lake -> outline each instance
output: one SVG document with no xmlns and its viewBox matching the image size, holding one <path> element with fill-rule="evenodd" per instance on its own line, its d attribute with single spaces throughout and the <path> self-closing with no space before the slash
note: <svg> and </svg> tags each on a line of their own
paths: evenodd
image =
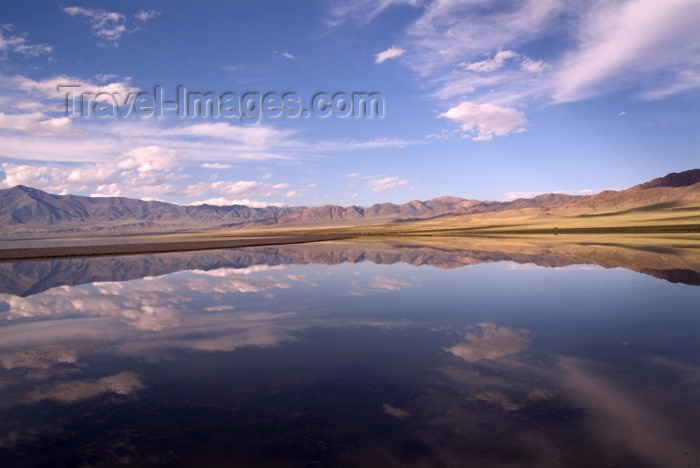
<svg viewBox="0 0 700 468">
<path fill-rule="evenodd" d="M 0 464 L 4 467 L 51 466 L 337 466 L 428 467 L 501 466 L 620 467 L 700 466 L 700 249 L 695 239 L 634 238 L 623 243 L 608 237 L 603 241 L 435 238 L 397 241 L 337 242 L 159 254 L 0 263 Z"/>
</svg>

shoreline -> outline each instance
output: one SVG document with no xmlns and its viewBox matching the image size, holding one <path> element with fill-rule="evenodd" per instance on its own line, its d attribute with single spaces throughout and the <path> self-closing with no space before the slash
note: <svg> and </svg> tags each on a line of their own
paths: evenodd
<svg viewBox="0 0 700 468">
<path fill-rule="evenodd" d="M 348 239 L 353 236 L 341 235 L 302 235 L 298 236 L 289 236 L 225 239 L 209 240 L 211 239 L 137 243 L 73 246 L 67 246 L 0 249 L 0 262 L 8 262 L 55 259 L 104 256 L 132 255 L 220 249 L 310 243 L 317 242 Z"/>
</svg>

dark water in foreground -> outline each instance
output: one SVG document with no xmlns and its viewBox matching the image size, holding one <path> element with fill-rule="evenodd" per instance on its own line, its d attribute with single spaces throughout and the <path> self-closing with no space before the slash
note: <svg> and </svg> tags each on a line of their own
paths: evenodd
<svg viewBox="0 0 700 468">
<path fill-rule="evenodd" d="M 667 259 L 655 248 L 645 257 L 617 253 L 510 251 L 333 244 L 0 264 L 0 466 L 382 466 L 582 466 L 700 466 L 700 290 L 695 259 Z"/>
</svg>

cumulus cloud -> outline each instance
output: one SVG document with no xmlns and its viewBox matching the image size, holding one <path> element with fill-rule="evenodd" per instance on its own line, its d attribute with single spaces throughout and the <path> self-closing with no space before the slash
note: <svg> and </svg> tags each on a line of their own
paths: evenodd
<svg viewBox="0 0 700 468">
<path fill-rule="evenodd" d="M 255 207 L 270 206 L 283 206 L 278 202 L 261 202 L 253 201 L 245 197 L 255 196 L 270 197 L 282 197 L 290 185 L 286 183 L 272 184 L 255 180 L 202 182 L 187 184 L 181 183 L 190 177 L 184 172 L 186 155 L 174 149 L 152 145 L 145 147 L 137 147 L 110 161 L 78 165 L 74 167 L 7 163 L 0 164 L 4 178 L 0 180 L 0 188 L 7 188 L 19 185 L 27 185 L 53 193 L 62 194 L 87 192 L 93 196 L 120 196 L 149 199 L 173 196 L 197 198 L 209 197 L 193 204 L 242 204 Z M 0 127 L 3 122 L 0 115 Z"/>
<path fill-rule="evenodd" d="M 391 59 L 395 59 L 401 56 L 405 51 L 404 49 L 394 46 L 393 46 L 375 55 L 375 63 L 378 64 L 382 63 L 387 60 Z"/>
<path fill-rule="evenodd" d="M 464 341 L 444 350 L 468 362 L 475 362 L 484 359 L 497 359 L 503 357 L 520 353 L 529 347 L 530 341 L 525 331 L 516 330 L 506 327 L 499 327 L 492 323 L 479 323 L 476 327 L 474 332 L 466 333 Z"/>
<path fill-rule="evenodd" d="M 20 114 L 7 114 L 0 111 L 0 129 L 23 132 L 40 135 L 46 135 L 65 134 L 73 129 L 72 124 L 70 119 L 66 117 L 56 117 L 52 118 L 48 117 L 42 112 L 35 112 Z"/>
<path fill-rule="evenodd" d="M 476 134 L 473 139 L 479 141 L 491 140 L 495 136 L 503 136 L 512 133 L 519 133 L 523 131 L 527 120 L 523 112 L 513 108 L 503 107 L 492 104 L 479 104 L 472 102 L 464 101 L 442 113 L 438 117 L 447 118 L 457 123 L 464 132 Z"/>
</svg>

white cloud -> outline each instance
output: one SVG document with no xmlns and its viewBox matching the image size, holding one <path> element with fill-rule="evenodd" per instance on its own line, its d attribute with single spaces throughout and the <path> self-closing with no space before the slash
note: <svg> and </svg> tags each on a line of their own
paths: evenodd
<svg viewBox="0 0 700 468">
<path fill-rule="evenodd" d="M 461 129 L 465 132 L 470 133 L 477 133 L 473 140 L 482 141 L 490 140 L 495 136 L 502 136 L 512 133 L 518 133 L 524 131 L 524 126 L 527 121 L 523 112 L 513 108 L 502 107 L 492 104 L 477 104 L 473 102 L 465 101 L 437 116 L 447 118 L 459 124 Z"/>
<path fill-rule="evenodd" d="M 281 55 L 286 58 L 289 59 L 295 59 L 295 56 L 288 52 L 283 52 Z"/>
<path fill-rule="evenodd" d="M 479 62 L 466 63 L 462 65 L 468 70 L 480 72 L 492 72 L 502 67 L 508 59 L 516 58 L 520 55 L 511 50 L 499 51 L 492 59 L 483 60 Z"/>
<path fill-rule="evenodd" d="M 700 88 L 700 70 L 684 70 L 679 72 L 677 76 L 670 82 L 664 85 L 643 92 L 641 95 L 642 99 L 653 100 L 662 99 L 673 95 Z"/>
<path fill-rule="evenodd" d="M 74 6 L 61 7 L 64 12 L 71 16 L 80 16 L 86 19 L 92 34 L 104 42 L 99 42 L 98 46 L 104 46 L 117 47 L 123 35 L 127 33 L 131 33 L 136 31 L 141 28 L 135 28 L 129 29 L 127 26 L 127 16 L 121 12 L 109 11 L 99 8 L 90 8 Z M 149 11 L 140 11 L 133 15 L 134 19 L 140 22 L 144 22 L 160 15 L 160 11 L 153 10 Z"/>
<path fill-rule="evenodd" d="M 464 101 L 513 109 L 507 114 L 489 115 L 500 120 L 496 125 L 485 124 L 475 138 L 481 141 L 524 129 L 525 115 L 518 111 L 533 103 L 559 103 L 591 98 L 615 90 L 627 90 L 631 95 L 645 99 L 659 99 L 700 88 L 700 4 L 695 0 L 617 0 L 590 2 L 572 2 L 565 0 L 532 0 L 500 2 L 497 6 L 490 0 L 426 0 L 419 2 L 342 2 L 331 7 L 329 26 L 341 26 L 345 21 L 355 20 L 362 24 L 371 21 L 395 4 L 409 4 L 419 9 L 417 16 L 398 39 L 405 49 L 401 62 L 428 84 L 431 97 L 454 109 L 455 103 Z M 541 50 L 541 41 L 550 41 L 556 37 L 555 47 L 547 50 L 547 57 L 527 56 L 520 50 Z M 485 116 L 481 115 L 470 128 L 477 129 Z"/>
<path fill-rule="evenodd" d="M 541 60 L 535 60 L 527 57 L 523 59 L 521 64 L 521 68 L 526 71 L 530 73 L 540 73 L 550 67 L 549 64 Z"/>
<path fill-rule="evenodd" d="M 153 146 L 135 148 L 125 153 L 121 159 L 117 162 L 116 167 L 119 169 L 136 169 L 139 173 L 151 171 L 167 170 L 177 167 L 183 159 L 182 153 L 172 149 L 151 145 Z"/>
<path fill-rule="evenodd" d="M 72 130 L 71 120 L 66 117 L 49 118 L 41 112 L 36 112 L 21 114 L 6 114 L 0 111 L 0 129 L 23 132 L 40 135 L 45 135 L 64 134 Z"/>
<path fill-rule="evenodd" d="M 242 199 L 232 199 L 221 197 L 220 197 L 192 202 L 188 204 L 193 206 L 204 205 L 225 206 L 240 205 L 247 206 L 251 208 L 263 208 L 271 206 L 276 207 L 283 207 L 287 205 L 279 202 L 268 202 L 252 200 L 246 198 Z"/>
<path fill-rule="evenodd" d="M 553 95 L 557 102 L 575 101 L 599 95 L 614 88 L 626 86 L 637 86 L 661 73 L 672 75 L 671 82 L 676 82 L 685 74 L 695 72 L 700 61 L 700 4 L 695 0 L 670 0 L 661 2 L 656 0 L 631 0 L 624 2 L 606 2 L 598 4 L 584 16 L 578 34 L 578 48 L 567 55 L 556 73 Z M 700 86 L 696 79 L 693 85 L 686 87 L 681 86 L 678 91 Z M 665 89 L 673 90 L 672 84 Z"/>
<path fill-rule="evenodd" d="M 504 198 L 507 200 L 512 200 L 520 198 L 532 198 L 539 195 L 552 193 L 555 194 L 583 195 L 588 195 L 598 193 L 594 190 L 590 189 L 579 189 L 577 190 L 572 190 L 542 191 L 531 191 L 509 192 L 505 194 Z"/>
<path fill-rule="evenodd" d="M 251 196 L 268 197 L 283 197 L 290 187 L 288 183 L 269 184 L 257 181 L 228 181 L 200 182 L 192 184 L 181 184 L 190 177 L 186 172 L 186 154 L 171 148 L 152 145 L 134 148 L 113 159 L 104 162 L 86 163 L 70 167 L 27 164 L 16 164 L 7 162 L 0 164 L 4 178 L 0 180 L 0 187 L 7 188 L 19 185 L 26 185 L 57 194 L 82 193 L 93 196 L 121 196 L 145 199 L 161 199 L 169 197 L 180 197 L 200 199 L 190 204 L 214 204 L 219 205 L 242 204 L 255 207 L 268 206 L 284 206 L 278 202 L 253 201 L 247 198 Z"/>
<path fill-rule="evenodd" d="M 33 44 L 29 42 L 24 34 L 5 34 L 12 32 L 15 28 L 9 24 L 4 24 L 0 29 L 0 51 L 5 58 L 11 53 L 22 55 L 26 57 L 34 57 L 45 54 L 49 54 L 53 51 L 52 47 L 46 44 Z"/>
<path fill-rule="evenodd" d="M 101 39 L 109 41 L 116 45 L 126 31 L 126 16 L 118 12 L 112 12 L 102 9 L 96 9 L 74 6 L 62 7 L 63 11 L 71 16 L 82 16 L 86 18 L 93 34 Z"/>
<path fill-rule="evenodd" d="M 228 169 L 232 167 L 233 166 L 229 164 L 215 163 L 204 163 L 199 166 L 206 169 Z"/>
<path fill-rule="evenodd" d="M 367 182 L 367 186 L 374 192 L 377 192 L 391 190 L 395 190 L 406 184 L 411 182 L 408 180 L 402 180 L 397 177 L 385 177 L 383 178 L 372 179 Z"/>
<path fill-rule="evenodd" d="M 378 64 L 382 63 L 387 60 L 397 58 L 401 56 L 405 51 L 405 50 L 396 46 L 393 46 L 375 55 L 375 63 Z"/>
<path fill-rule="evenodd" d="M 109 83 L 101 84 L 97 84 L 78 78 L 64 75 L 60 75 L 39 80 L 35 80 L 20 75 L 12 77 L 10 81 L 12 86 L 28 93 L 34 93 L 50 99 L 58 99 L 65 102 L 66 96 L 72 97 L 73 93 L 77 95 L 84 93 L 89 93 L 94 94 L 101 93 L 114 94 L 125 97 L 130 93 L 134 93 L 138 90 L 129 85 L 128 81 L 116 81 Z M 102 75 L 103 78 L 115 75 Z M 58 90 L 61 87 L 67 87 L 64 89 Z"/>
<path fill-rule="evenodd" d="M 345 1 L 337 1 L 333 3 L 328 16 L 324 22 L 329 26 L 338 26 L 348 21 L 355 21 L 363 25 L 368 23 L 374 19 L 386 10 L 396 5 L 407 5 L 415 7 L 421 4 L 422 0 L 349 0 Z"/>
<path fill-rule="evenodd" d="M 150 19 L 154 18 L 160 15 L 162 12 L 155 10 L 152 10 L 148 11 L 140 11 L 135 14 L 134 15 L 135 18 L 140 21 L 146 21 Z"/>
</svg>

